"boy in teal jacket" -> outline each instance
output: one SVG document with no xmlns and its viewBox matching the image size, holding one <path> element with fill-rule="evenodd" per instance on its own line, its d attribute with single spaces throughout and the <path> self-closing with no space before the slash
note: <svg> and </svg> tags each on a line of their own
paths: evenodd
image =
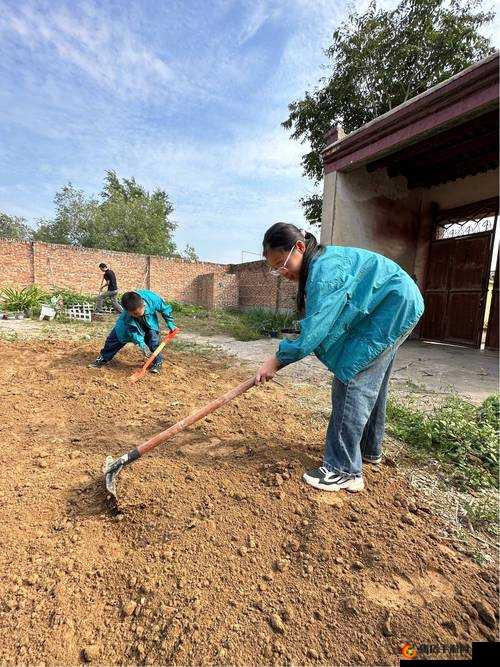
<svg viewBox="0 0 500 667">
<path fill-rule="evenodd" d="M 302 233 L 295 225 L 276 223 L 266 232 L 263 243 L 264 255 L 271 267 L 271 272 L 298 283 L 297 309 L 302 318 L 300 336 L 295 340 L 282 340 L 276 354 L 266 360 L 256 374 L 256 383 L 266 382 L 281 368 L 314 353 L 334 375 L 332 400 L 333 409 L 328 428 L 322 465 L 304 474 L 304 480 L 315 488 L 330 491 L 346 490 L 357 491 L 363 490 L 362 463 L 379 464 L 381 460 L 389 378 L 397 349 L 414 328 L 424 311 L 424 302 L 417 285 L 407 273 L 393 261 L 379 254 L 362 249 L 337 246 L 320 247 L 311 233 Z"/>
<path fill-rule="evenodd" d="M 138 346 L 147 359 L 160 343 L 160 327 L 157 314 L 160 313 L 165 321 L 170 332 L 176 328 L 172 315 L 172 308 L 163 300 L 161 296 L 152 291 L 140 289 L 134 292 L 128 292 L 123 295 L 121 302 L 124 310 L 117 320 L 114 327 L 106 339 L 105 344 L 96 360 L 89 366 L 93 368 L 99 368 L 108 363 L 124 345 L 130 342 Z M 159 373 L 163 359 L 161 353 L 154 361 L 150 369 L 151 373 Z"/>
</svg>

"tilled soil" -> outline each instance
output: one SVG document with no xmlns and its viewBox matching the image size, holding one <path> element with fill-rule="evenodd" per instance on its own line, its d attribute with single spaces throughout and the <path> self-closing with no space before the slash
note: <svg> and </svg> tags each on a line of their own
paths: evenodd
<svg viewBox="0 0 500 667">
<path fill-rule="evenodd" d="M 119 514 L 107 506 L 101 470 L 106 454 L 119 455 L 243 380 L 249 371 L 233 361 L 169 350 L 163 373 L 131 386 L 126 379 L 141 361 L 132 349 L 125 349 L 115 363 L 99 371 L 85 368 L 97 351 L 97 343 L 35 342 L 0 344 L 0 382 L 2 438 L 0 492 L 0 660 L 8 664 L 188 664 L 398 664 L 402 642 L 452 644 L 496 638 L 497 579 L 494 569 L 478 566 L 440 537 L 443 526 L 392 465 L 366 471 L 366 490 L 358 494 L 320 494 L 301 483 L 302 470 L 320 462 L 325 424 L 314 412 L 298 403 L 295 387 L 270 385 L 251 391 L 122 472 L 119 482 Z"/>
</svg>

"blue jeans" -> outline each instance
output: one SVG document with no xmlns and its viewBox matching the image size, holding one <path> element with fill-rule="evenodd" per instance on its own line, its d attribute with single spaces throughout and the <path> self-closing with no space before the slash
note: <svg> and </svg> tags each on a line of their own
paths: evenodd
<svg viewBox="0 0 500 667">
<path fill-rule="evenodd" d="M 106 363 L 112 359 L 126 344 L 120 341 L 116 335 L 114 328 L 108 336 L 102 349 L 100 355 Z M 152 352 L 157 348 L 160 343 L 160 337 L 159 333 L 149 328 L 145 335 L 145 343 Z M 162 354 L 159 354 L 154 361 L 151 368 L 160 367 L 163 361 L 163 357 Z"/>
<path fill-rule="evenodd" d="M 346 384 L 335 378 L 332 385 L 332 412 L 327 430 L 323 466 L 330 471 L 344 474 L 355 477 L 362 475 L 362 457 L 375 460 L 381 456 L 383 439 L 385 430 L 386 406 L 390 374 L 398 348 L 411 332 L 407 332 L 394 345 L 387 349 L 369 366 L 357 374 Z"/>
</svg>

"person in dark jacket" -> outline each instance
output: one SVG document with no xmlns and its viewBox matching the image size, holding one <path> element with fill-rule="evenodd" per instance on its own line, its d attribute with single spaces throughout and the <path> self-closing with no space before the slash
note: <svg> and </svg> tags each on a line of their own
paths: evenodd
<svg viewBox="0 0 500 667">
<path fill-rule="evenodd" d="M 107 297 L 110 300 L 116 312 L 121 313 L 123 309 L 117 298 L 118 290 L 115 272 L 104 263 L 99 264 L 99 268 L 103 273 L 103 275 L 96 303 L 96 312 L 101 313 L 103 308 L 104 302 Z M 103 291 L 104 286 L 107 286 L 107 291 Z"/>
<path fill-rule="evenodd" d="M 130 342 L 138 346 L 147 359 L 160 343 L 160 327 L 158 319 L 158 313 L 162 316 L 169 330 L 173 331 L 176 327 L 173 319 L 171 306 L 165 302 L 161 296 L 149 290 L 140 289 L 134 292 L 126 292 L 121 299 L 124 310 L 116 322 L 114 327 L 108 336 L 100 353 L 94 362 L 90 364 L 90 368 L 100 368 L 109 362 L 121 348 Z M 151 373 L 159 373 L 164 357 L 160 354 L 154 361 L 150 369 Z"/>
<path fill-rule="evenodd" d="M 273 273 L 298 283 L 297 307 L 301 319 L 300 336 L 295 340 L 282 340 L 276 353 L 265 361 L 256 373 L 256 384 L 270 380 L 278 370 L 313 353 L 335 374 L 332 389 L 333 409 L 328 428 L 322 465 L 304 474 L 304 480 L 315 488 L 330 491 L 346 490 L 359 491 L 363 489 L 362 462 L 376 464 L 381 463 L 389 378 L 397 349 L 413 330 L 424 311 L 423 298 L 414 280 L 395 262 L 377 253 L 357 248 L 318 245 L 314 236 L 286 223 L 277 223 L 266 231 L 263 242 L 263 251 Z"/>
</svg>

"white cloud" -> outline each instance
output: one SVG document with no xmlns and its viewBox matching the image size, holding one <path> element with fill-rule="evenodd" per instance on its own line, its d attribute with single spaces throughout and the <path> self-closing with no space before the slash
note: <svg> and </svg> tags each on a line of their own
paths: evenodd
<svg viewBox="0 0 500 667">
<path fill-rule="evenodd" d="M 0 28 L 1 32 L 14 34 L 33 50 L 42 47 L 49 48 L 68 64 L 74 66 L 101 86 L 113 90 L 114 94 L 136 97 L 153 93 L 157 86 L 167 83 L 172 78 L 173 74 L 167 62 L 156 54 L 131 31 L 129 27 L 116 17 L 110 18 L 103 12 L 87 11 L 83 13 L 76 11 L 71 12 L 65 7 L 54 8 L 49 5 L 35 6 L 26 3 L 18 6 L 16 10 L 4 13 Z"/>
<path fill-rule="evenodd" d="M 251 39 L 260 29 L 270 17 L 272 13 L 268 2 L 264 0 L 252 0 L 249 5 L 250 11 L 245 24 L 238 38 L 238 44 L 241 46 Z"/>
<path fill-rule="evenodd" d="M 0 20 L 0 53 L 2 37 L 8 36 L 16 50 L 21 44 L 30 49 L 33 61 L 38 57 L 39 69 L 23 70 L 21 82 L 13 76 L 0 93 L 0 121 L 20 129 L 27 158 L 23 164 L 18 159 L 19 143 L 15 144 L 6 164 L 14 165 L 26 190 L 9 198 L 7 187 L 2 201 L 11 203 L 13 212 L 31 217 L 46 215 L 54 192 L 69 180 L 91 194 L 99 192 L 106 168 L 114 168 L 121 178 L 133 176 L 150 190 L 160 186 L 171 195 L 180 227 L 176 235 L 179 246 L 193 243 L 203 258 L 238 262 L 241 249 L 259 251 L 263 231 L 278 219 L 304 224 L 298 200 L 309 186 L 301 176 L 300 158 L 306 147 L 290 140 L 279 124 L 287 115 L 287 104 L 318 80 L 329 36 L 338 15 L 338 0 L 303 7 L 300 0 L 241 2 L 218 0 L 209 13 L 204 2 L 175 0 L 158 4 L 153 13 L 157 26 L 141 14 L 141 5 L 127 4 L 128 13 L 112 17 L 106 3 L 86 2 L 62 5 L 60 0 L 44 5 L 23 1 Z M 261 29 L 275 30 L 280 42 L 276 45 L 255 38 Z M 33 191 L 36 170 L 44 188 Z M 14 99 L 18 111 L 14 116 L 8 111 Z M 179 110 L 188 117 L 185 122 L 179 121 Z M 205 115 L 210 129 L 203 131 Z M 226 13 L 232 20 L 223 22 Z"/>
<path fill-rule="evenodd" d="M 301 157 L 304 150 L 304 146 L 291 141 L 283 129 L 277 127 L 276 129 L 259 134 L 234 142 L 227 156 L 227 168 L 240 177 L 259 178 L 271 176 L 292 177 L 299 177 L 301 172 L 300 163 Z"/>
</svg>

